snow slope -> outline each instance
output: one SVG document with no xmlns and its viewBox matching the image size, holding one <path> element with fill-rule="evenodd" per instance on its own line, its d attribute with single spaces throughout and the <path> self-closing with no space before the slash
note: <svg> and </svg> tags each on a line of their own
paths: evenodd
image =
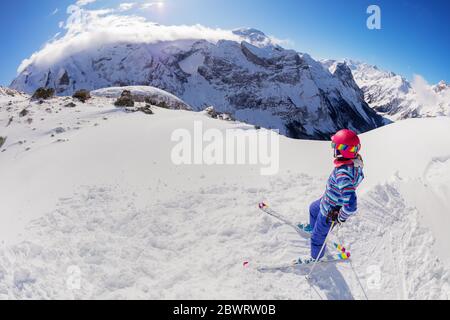
<svg viewBox="0 0 450 320">
<path fill-rule="evenodd" d="M 96 298 L 105 299 L 129 298 L 146 299 L 318 299 L 304 279 L 304 270 L 264 273 L 242 268 L 242 261 L 286 262 L 308 253 L 309 244 L 288 227 L 260 213 L 256 204 L 264 199 L 277 210 L 298 221 L 307 219 L 308 204 L 322 195 L 327 176 L 332 168 L 330 143 L 290 139 L 280 136 L 280 172 L 273 176 L 260 176 L 259 166 L 174 166 L 170 160 L 172 131 L 181 128 L 192 130 L 194 120 L 202 121 L 204 128 L 231 129 L 254 130 L 252 125 L 211 119 L 202 113 L 154 108 L 155 114 L 129 113 L 113 107 L 113 99 L 96 97 L 71 109 L 63 106 L 73 99 L 61 97 L 40 104 L 18 97 L 8 106 L 10 98 L 0 97 L 0 135 L 8 138 L 0 153 L 0 240 L 0 297 L 4 299 Z M 362 135 L 367 177 L 359 192 L 359 215 L 346 225 L 340 236 L 353 253 L 353 265 L 370 299 L 450 299 L 450 269 L 448 220 L 450 173 L 449 167 L 450 145 L 445 138 L 450 135 L 450 118 L 405 120 Z M 315 277 L 318 290 L 328 299 L 364 299 L 363 294 L 349 264 L 319 266 Z M 30 113 L 22 118 L 17 114 L 26 106 Z"/>
</svg>

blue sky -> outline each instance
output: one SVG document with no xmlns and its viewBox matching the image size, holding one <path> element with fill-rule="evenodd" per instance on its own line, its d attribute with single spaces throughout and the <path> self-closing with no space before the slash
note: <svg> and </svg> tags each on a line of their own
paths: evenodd
<svg viewBox="0 0 450 320">
<path fill-rule="evenodd" d="M 149 20 L 163 24 L 200 24 L 210 27 L 229 29 L 240 27 L 254 27 L 278 38 L 290 40 L 287 46 L 302 52 L 310 53 L 314 58 L 351 58 L 367 62 L 403 75 L 410 79 L 415 74 L 422 75 L 430 84 L 443 80 L 450 82 L 450 21 L 450 1 L 442 0 L 307 0 L 281 0 L 277 1 L 261 0 L 161 0 L 165 4 L 160 7 L 156 6 L 138 12 Z M 0 85 L 8 85 L 16 75 L 16 71 L 21 62 L 39 49 L 58 32 L 64 32 L 57 24 L 67 19 L 66 8 L 77 0 L 16 0 L 18 1 L 3 1 L 0 20 L 0 27 L 2 31 L 0 58 Z M 381 7 L 382 30 L 369 30 L 366 26 L 367 15 L 366 10 L 370 4 L 377 4 Z M 133 2 L 133 0 L 99 0 L 86 6 L 93 9 L 116 7 L 121 3 Z M 136 1 L 153 3 L 149 0 L 134 0 Z"/>
</svg>

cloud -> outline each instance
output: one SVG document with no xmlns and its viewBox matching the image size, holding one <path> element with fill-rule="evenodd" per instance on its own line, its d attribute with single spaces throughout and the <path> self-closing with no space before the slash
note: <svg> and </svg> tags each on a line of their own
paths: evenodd
<svg viewBox="0 0 450 320">
<path fill-rule="evenodd" d="M 150 2 L 144 3 L 140 5 L 140 8 L 146 10 L 144 9 L 149 9 L 155 7 L 160 8 L 164 6 L 164 2 L 160 1 L 158 2 Z"/>
<path fill-rule="evenodd" d="M 69 16 L 65 24 L 59 24 L 67 31 L 63 35 L 45 44 L 40 51 L 36 52 L 29 58 L 24 60 L 17 69 L 19 73 L 23 72 L 31 63 L 35 69 L 46 69 L 72 55 L 82 52 L 89 52 L 97 49 L 103 45 L 118 43 L 154 43 L 162 41 L 189 40 L 203 39 L 210 42 L 215 43 L 220 40 L 228 40 L 237 41 L 248 40 L 228 30 L 217 28 L 210 28 L 200 25 L 161 25 L 148 21 L 143 17 L 136 15 L 127 15 L 120 12 L 120 7 L 115 9 L 88 10 L 76 5 L 70 5 L 67 10 Z M 88 0 L 80 1 L 76 4 L 85 4 L 93 2 Z M 272 43 L 280 43 L 277 39 L 271 38 Z M 129 8 L 132 3 L 128 3 L 121 8 Z"/>
<path fill-rule="evenodd" d="M 133 9 L 135 6 L 136 8 L 137 3 L 136 2 L 132 2 L 130 3 L 121 3 L 119 6 L 119 10 L 122 11 L 127 11 Z"/>
<path fill-rule="evenodd" d="M 439 103 L 439 99 L 436 93 L 435 93 L 431 87 L 423 77 L 419 75 L 415 74 L 413 77 L 412 86 L 416 94 L 416 99 L 419 104 L 422 105 L 426 106 L 431 105 L 436 105 Z"/>
<path fill-rule="evenodd" d="M 118 8 L 119 11 L 122 12 L 128 11 L 135 8 L 143 10 L 147 10 L 153 8 L 160 8 L 164 7 L 164 2 L 162 1 L 155 1 L 149 2 L 145 1 L 147 2 L 131 2 L 121 3 Z"/>
<path fill-rule="evenodd" d="M 88 5 L 88 4 L 96 2 L 98 0 L 79 0 L 76 2 L 76 6 L 81 7 Z"/>
</svg>

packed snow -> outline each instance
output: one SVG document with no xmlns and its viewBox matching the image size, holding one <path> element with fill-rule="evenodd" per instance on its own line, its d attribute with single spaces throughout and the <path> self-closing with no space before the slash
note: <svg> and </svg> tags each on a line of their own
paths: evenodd
<svg viewBox="0 0 450 320">
<path fill-rule="evenodd" d="M 154 114 L 130 113 L 114 107 L 112 98 L 95 96 L 85 104 L 77 102 L 74 108 L 65 107 L 73 98 L 60 97 L 40 102 L 30 102 L 26 95 L 0 95 L 0 137 L 8 137 L 0 150 L 0 213 L 0 298 L 7 299 L 133 299 L 319 299 L 305 280 L 305 269 L 262 273 L 242 265 L 242 261 L 287 262 L 309 253 L 309 241 L 300 237 L 289 227 L 263 214 L 257 207 L 258 202 L 266 201 L 275 209 L 295 221 L 306 221 L 309 203 L 320 197 L 332 167 L 332 152 L 328 142 L 295 140 L 280 136 L 280 172 L 273 176 L 260 176 L 260 166 L 243 165 L 211 166 L 194 165 L 174 166 L 170 157 L 174 143 L 170 140 L 174 130 L 182 128 L 192 130 L 194 121 L 201 121 L 205 129 L 240 129 L 243 134 L 256 128 L 244 123 L 211 119 L 202 113 L 153 107 Z M 450 299 L 450 248 L 449 225 L 450 145 L 447 138 L 450 134 L 450 118 L 405 120 L 362 135 L 366 179 L 359 191 L 359 214 L 340 231 L 340 237 L 352 253 L 352 265 L 370 299 Z M 314 276 L 314 286 L 326 299 L 365 299 L 350 264 L 319 265 Z"/>
</svg>

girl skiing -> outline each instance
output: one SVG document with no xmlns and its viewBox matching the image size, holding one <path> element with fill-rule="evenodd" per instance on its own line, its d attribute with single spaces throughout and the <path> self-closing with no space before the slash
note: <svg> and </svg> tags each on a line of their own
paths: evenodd
<svg viewBox="0 0 450 320">
<path fill-rule="evenodd" d="M 334 168 L 328 180 L 325 192 L 321 199 L 314 202 L 310 205 L 310 225 L 299 225 L 300 228 L 307 232 L 311 233 L 311 257 L 315 260 L 320 260 L 324 255 L 326 247 L 322 250 L 325 240 L 329 232 L 333 222 L 336 224 L 342 224 L 346 222 L 348 218 L 354 215 L 357 209 L 357 199 L 356 190 L 364 178 L 363 171 L 363 162 L 359 152 L 361 148 L 360 140 L 355 132 L 345 129 L 336 133 L 332 138 L 332 146 L 334 150 Z"/>
</svg>

